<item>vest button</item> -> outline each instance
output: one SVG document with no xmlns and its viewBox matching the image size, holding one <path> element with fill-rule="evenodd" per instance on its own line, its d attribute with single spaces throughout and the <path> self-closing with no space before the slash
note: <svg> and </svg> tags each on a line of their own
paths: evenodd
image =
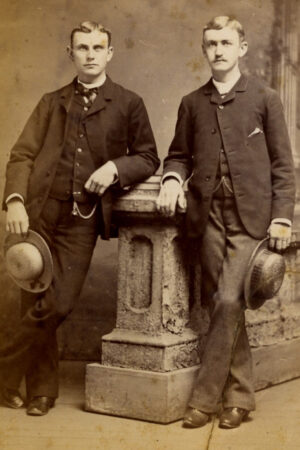
<svg viewBox="0 0 300 450">
<path fill-rule="evenodd" d="M 80 165 L 80 163 L 76 162 L 76 167 L 79 167 Z"/>
<path fill-rule="evenodd" d="M 80 153 L 82 152 L 82 149 L 81 148 L 77 148 L 77 152 Z"/>
<path fill-rule="evenodd" d="M 88 111 L 88 107 L 85 106 L 83 109 L 85 110 L 83 111 Z"/>
<path fill-rule="evenodd" d="M 224 153 L 224 149 L 221 149 L 220 152 L 223 153 Z"/>
<path fill-rule="evenodd" d="M 84 134 L 80 133 L 79 136 L 81 138 L 85 137 L 84 136 Z"/>
<path fill-rule="evenodd" d="M 209 181 L 211 178 L 211 176 L 206 176 L 205 179 L 205 181 Z"/>
<path fill-rule="evenodd" d="M 224 106 L 222 105 L 218 105 L 218 107 L 220 110 L 224 109 Z"/>
<path fill-rule="evenodd" d="M 212 134 L 216 134 L 217 130 L 214 128 L 212 128 L 211 131 Z"/>
</svg>

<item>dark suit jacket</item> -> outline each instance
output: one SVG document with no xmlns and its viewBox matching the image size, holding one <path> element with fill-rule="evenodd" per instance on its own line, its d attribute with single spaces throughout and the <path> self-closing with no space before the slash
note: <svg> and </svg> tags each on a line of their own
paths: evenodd
<svg viewBox="0 0 300 450">
<path fill-rule="evenodd" d="M 87 114 L 85 125 L 92 154 L 97 168 L 109 160 L 113 160 L 117 167 L 119 176 L 119 184 L 120 188 L 139 182 L 152 175 L 159 165 L 155 143 L 148 117 L 143 101 L 138 95 L 113 82 L 108 76 L 103 86 L 103 95 L 99 94 Z M 20 137 L 12 150 L 6 173 L 6 184 L 4 194 L 4 201 L 11 193 L 18 193 L 23 196 L 31 225 L 38 219 L 49 193 L 64 144 L 64 140 L 68 129 L 68 112 L 74 93 L 74 81 L 68 85 L 54 92 L 44 95 L 29 119 Z M 107 238 L 109 234 L 112 206 L 112 189 L 108 189 L 102 197 L 101 202 L 105 228 L 102 237 Z"/>
<path fill-rule="evenodd" d="M 295 184 L 292 155 L 281 102 L 277 93 L 270 88 L 266 87 L 258 80 L 242 75 L 238 82 L 223 100 L 210 80 L 207 84 L 183 98 L 179 110 L 175 135 L 164 163 L 164 173 L 175 170 L 184 180 L 190 177 L 188 184 L 187 232 L 190 237 L 198 237 L 202 234 L 207 223 L 219 160 L 219 153 L 222 145 L 225 150 L 231 175 L 238 212 L 247 232 L 257 239 L 264 238 L 272 218 L 285 218 L 292 219 L 294 206 Z"/>
</svg>

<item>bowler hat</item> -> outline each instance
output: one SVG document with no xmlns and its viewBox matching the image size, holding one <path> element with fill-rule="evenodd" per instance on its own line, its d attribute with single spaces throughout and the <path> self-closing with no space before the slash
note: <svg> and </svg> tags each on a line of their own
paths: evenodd
<svg viewBox="0 0 300 450">
<path fill-rule="evenodd" d="M 272 298 L 279 290 L 282 284 L 286 268 L 283 256 L 268 249 L 268 243 L 269 239 L 266 238 L 257 245 L 250 258 L 244 284 L 244 293 L 246 305 L 249 309 L 256 309 L 263 305 L 265 301 Z"/>
<path fill-rule="evenodd" d="M 36 293 L 45 291 L 49 286 L 53 277 L 53 264 L 51 252 L 45 240 L 36 232 L 32 230 L 28 230 L 26 237 L 16 234 L 8 234 L 4 243 L 4 252 L 6 267 L 9 274 L 16 284 L 25 290 Z"/>
</svg>

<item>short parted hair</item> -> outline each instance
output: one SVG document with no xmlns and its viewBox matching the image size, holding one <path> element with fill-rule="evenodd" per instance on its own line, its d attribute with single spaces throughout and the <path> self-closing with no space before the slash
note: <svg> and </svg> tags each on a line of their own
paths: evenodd
<svg viewBox="0 0 300 450">
<path fill-rule="evenodd" d="M 204 33 L 208 30 L 219 30 L 224 28 L 225 27 L 229 27 L 237 31 L 238 34 L 241 42 L 245 41 L 245 32 L 241 23 L 234 18 L 235 17 L 227 16 L 217 16 L 212 19 L 204 26 L 203 31 L 203 43 L 204 41 Z"/>
<path fill-rule="evenodd" d="M 85 21 L 79 24 L 79 26 L 74 28 L 71 32 L 70 39 L 71 47 L 73 46 L 73 42 L 75 33 L 78 32 L 90 33 L 95 30 L 99 31 L 99 32 L 107 34 L 108 38 L 108 47 L 111 45 L 112 35 L 111 31 L 99 23 L 98 23 L 91 21 Z"/>
</svg>

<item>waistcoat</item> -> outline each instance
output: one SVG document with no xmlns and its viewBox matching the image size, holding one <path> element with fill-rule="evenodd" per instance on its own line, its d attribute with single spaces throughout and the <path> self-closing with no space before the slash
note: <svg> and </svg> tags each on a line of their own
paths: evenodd
<svg viewBox="0 0 300 450">
<path fill-rule="evenodd" d="M 88 107 L 85 103 L 82 96 L 75 93 L 68 114 L 67 123 L 68 129 L 63 148 L 49 196 L 59 200 L 68 200 L 72 198 L 80 203 L 95 203 L 96 196 L 85 191 L 84 184 L 95 169 L 95 164 L 91 152 L 84 123 L 88 109 Z"/>
</svg>

